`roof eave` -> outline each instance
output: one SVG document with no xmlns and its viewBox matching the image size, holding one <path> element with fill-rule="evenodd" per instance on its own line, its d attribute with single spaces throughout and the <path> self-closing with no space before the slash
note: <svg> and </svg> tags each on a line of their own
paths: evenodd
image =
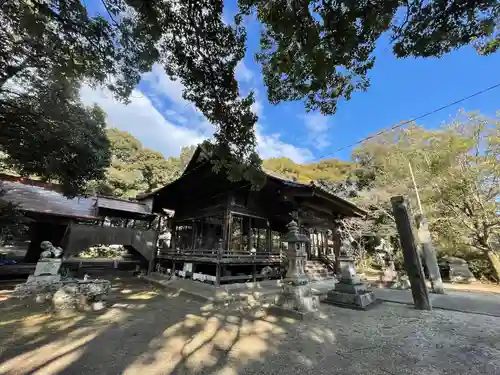
<svg viewBox="0 0 500 375">
<path fill-rule="evenodd" d="M 346 199 L 325 191 L 314 186 L 311 186 L 313 195 L 326 197 L 330 200 L 339 202 L 343 205 L 348 207 L 352 211 L 353 215 L 361 218 L 367 216 L 368 212 L 355 204 Z"/>
</svg>

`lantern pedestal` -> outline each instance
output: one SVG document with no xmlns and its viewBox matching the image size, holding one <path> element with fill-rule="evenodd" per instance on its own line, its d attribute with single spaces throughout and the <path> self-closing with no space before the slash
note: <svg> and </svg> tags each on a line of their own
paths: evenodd
<svg viewBox="0 0 500 375">
<path fill-rule="evenodd" d="M 335 288 L 327 293 L 327 298 L 323 301 L 329 304 L 357 309 L 366 309 L 373 306 L 376 300 L 372 291 L 370 290 L 368 285 L 362 282 L 356 274 L 353 258 L 347 257 L 340 257 L 341 277 Z"/>
<path fill-rule="evenodd" d="M 305 235 L 299 234 L 298 225 L 293 221 L 287 225 L 288 231 L 281 239 L 288 244 L 287 250 L 288 268 L 286 276 L 283 282 L 281 293 L 275 297 L 274 304 L 267 309 L 273 314 L 289 316 L 298 319 L 302 319 L 314 312 L 318 310 L 319 302 L 319 296 L 313 295 L 309 280 L 304 270 L 306 259 L 305 243 L 309 242 L 309 238 Z"/>
</svg>

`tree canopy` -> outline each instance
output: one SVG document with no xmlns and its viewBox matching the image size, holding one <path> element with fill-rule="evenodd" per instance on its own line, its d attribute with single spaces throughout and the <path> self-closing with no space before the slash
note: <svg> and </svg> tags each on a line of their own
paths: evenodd
<svg viewBox="0 0 500 375">
<path fill-rule="evenodd" d="M 195 150 L 196 146 L 182 147 L 180 156 L 165 158 L 162 153 L 144 147 L 139 140 L 129 133 L 115 128 L 109 128 L 106 133 L 111 146 L 111 165 L 106 170 L 102 179 L 91 181 L 87 186 L 87 192 L 126 198 L 135 198 L 138 194 L 153 191 L 171 182 L 180 176 Z"/>
<path fill-rule="evenodd" d="M 261 162 L 254 151 L 255 141 L 254 126 L 257 118 L 250 108 L 254 101 L 253 93 L 240 99 L 238 85 L 234 75 L 236 64 L 243 58 L 245 51 L 245 32 L 243 28 L 227 25 L 222 21 L 223 3 L 216 0 L 169 2 L 159 0 L 151 1 L 101 0 L 102 12 L 95 15 L 90 14 L 84 3 L 79 0 L 35 0 L 29 1 L 15 0 L 1 3 L 0 24 L 0 95 L 10 90 L 9 83 L 24 86 L 44 80 L 47 75 L 55 72 L 64 79 L 83 81 L 95 85 L 105 85 L 120 99 L 126 101 L 140 80 L 142 73 L 150 71 L 154 63 L 161 64 L 172 78 L 181 80 L 185 88 L 183 95 L 185 99 L 192 101 L 211 123 L 216 126 L 214 152 L 221 157 L 219 167 L 234 164 L 234 160 L 245 161 L 251 166 L 258 167 Z"/>
<path fill-rule="evenodd" d="M 340 98 L 350 99 L 352 92 L 367 90 L 370 84 L 368 74 L 375 63 L 374 53 L 377 42 L 387 33 L 390 37 L 394 53 L 398 58 L 415 57 L 437 57 L 468 44 L 475 44 L 480 54 L 489 54 L 498 50 L 500 38 L 500 3 L 495 0 L 467 1 L 442 0 L 340 1 L 295 1 L 239 0 L 240 12 L 236 18 L 240 23 L 244 15 L 255 14 L 264 27 L 261 36 L 261 48 L 256 57 L 262 63 L 264 79 L 268 89 L 269 102 L 277 104 L 282 101 L 305 99 L 307 109 L 319 110 L 324 114 L 334 114 Z"/>
<path fill-rule="evenodd" d="M 448 252 L 466 257 L 475 252 L 487 259 L 493 267 L 496 279 L 500 280 L 500 263 L 497 258 L 500 245 L 500 118 L 488 118 L 475 113 L 460 113 L 454 120 L 444 125 L 441 129 L 429 130 L 415 124 L 406 129 L 400 129 L 372 139 L 362 144 L 353 154 L 353 159 L 358 165 L 357 176 L 360 183 L 359 200 L 374 211 L 390 212 L 390 197 L 401 194 L 412 197 L 413 213 L 419 212 L 409 168 L 410 161 L 414 173 L 425 215 L 428 217 L 434 240 L 441 252 Z"/>
<path fill-rule="evenodd" d="M 192 102 L 216 128 L 214 150 L 216 171 L 226 167 L 232 179 L 256 177 L 252 169 L 258 169 L 261 161 L 254 150 L 256 141 L 254 130 L 257 117 L 251 110 L 254 99 L 253 92 L 240 98 L 238 84 L 234 76 L 236 64 L 245 56 L 246 31 L 243 20 L 244 15 L 255 13 L 263 26 L 260 51 L 256 58 L 262 63 L 264 78 L 270 102 L 305 99 L 307 109 L 320 109 L 323 114 L 334 114 L 339 98 L 349 99 L 353 91 L 369 89 L 368 73 L 375 63 L 374 50 L 377 42 L 386 32 L 391 34 L 394 53 L 399 57 L 425 57 L 438 56 L 467 44 L 476 44 L 481 54 L 494 53 L 498 48 L 499 3 L 494 0 L 470 1 L 336 1 L 286 1 L 240 0 L 234 25 L 223 22 L 223 0 L 180 1 L 176 2 L 162 1 L 100 0 L 100 11 L 90 11 L 82 0 L 13 0 L 0 2 L 0 113 L 8 112 L 6 100 L 15 88 L 41 89 L 49 76 L 76 84 L 83 82 L 93 85 L 105 85 L 120 99 L 126 101 L 144 73 L 150 71 L 155 63 L 160 64 L 171 78 L 180 80 L 184 86 L 183 97 Z M 52 122 L 53 111 L 40 113 L 40 124 Z M 15 125 L 28 130 L 34 125 L 21 116 Z M 80 181 L 89 177 L 77 170 L 70 176 Z M 37 147 L 28 137 L 22 143 L 28 149 Z M 72 113 L 65 111 L 67 123 L 75 122 Z M 37 174 L 46 175 L 53 172 L 37 168 Z M 96 174 L 105 165 L 94 164 Z M 27 105 L 25 101 L 17 101 L 16 106 Z M 241 168 L 242 161 L 251 168 Z M 59 158 L 63 160 L 68 156 L 61 153 Z M 16 160 L 22 164 L 30 160 Z"/>
<path fill-rule="evenodd" d="M 32 84 L 29 91 L 20 92 L 0 98 L 0 149 L 6 156 L 2 162 L 14 168 L 22 175 L 35 175 L 44 180 L 55 180 L 61 184 L 66 194 L 72 196 L 80 192 L 88 180 L 101 178 L 104 170 L 110 163 L 109 143 L 105 133 L 105 114 L 98 106 L 86 107 L 81 103 L 79 95 L 79 85 L 73 81 L 55 76 L 48 76 L 42 81 L 37 81 Z"/>
</svg>

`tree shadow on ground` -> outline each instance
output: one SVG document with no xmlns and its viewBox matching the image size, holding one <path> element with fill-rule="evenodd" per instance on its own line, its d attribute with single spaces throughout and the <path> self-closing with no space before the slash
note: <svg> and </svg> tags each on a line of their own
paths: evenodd
<svg viewBox="0 0 500 375">
<path fill-rule="evenodd" d="M 239 309 L 233 306 L 215 306 L 190 300 L 186 297 L 167 293 L 156 289 L 139 280 L 129 279 L 113 280 L 113 291 L 109 302 L 111 308 L 101 313 L 79 313 L 66 316 L 51 316 L 43 306 L 10 300 L 0 304 L 1 323 L 0 332 L 0 373 L 11 374 L 105 374 L 189 374 L 196 373 L 205 374 L 262 373 L 261 369 L 279 353 L 282 342 L 289 342 L 291 332 L 295 332 L 299 347 L 287 349 L 287 356 L 303 363 L 313 363 L 313 358 L 307 358 L 308 339 L 315 335 L 317 341 L 330 346 L 334 341 L 333 332 L 304 332 L 299 335 L 290 327 L 295 323 L 292 319 L 267 316 L 258 309 Z"/>
<path fill-rule="evenodd" d="M 450 320 L 444 312 L 419 312 L 400 305 L 369 312 L 326 307 L 327 316 L 321 314 L 312 321 L 297 322 L 289 318 L 270 316 L 257 309 L 228 306 L 217 307 L 156 289 L 136 278 L 112 279 L 113 287 L 109 309 L 99 313 L 80 313 L 67 316 L 50 316 L 41 305 L 28 305 L 22 301 L 8 300 L 0 303 L 0 374 L 76 374 L 80 375 L 91 374 L 215 374 L 219 375 L 250 374 L 365 374 L 376 375 L 402 373 L 409 368 L 415 368 L 415 374 L 446 373 L 452 368 L 443 368 L 443 372 L 435 372 L 440 357 L 458 363 L 460 370 L 452 369 L 455 374 L 494 374 L 500 367 L 500 361 L 492 351 L 500 337 L 499 319 L 490 317 L 475 318 L 457 314 Z M 481 334 L 470 335 L 474 328 L 483 330 Z M 475 354 L 465 356 L 464 348 Z M 486 326 L 491 332 L 484 332 Z"/>
</svg>

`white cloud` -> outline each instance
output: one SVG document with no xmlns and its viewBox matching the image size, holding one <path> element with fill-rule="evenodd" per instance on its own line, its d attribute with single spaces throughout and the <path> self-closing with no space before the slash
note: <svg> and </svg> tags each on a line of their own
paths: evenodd
<svg viewBox="0 0 500 375">
<path fill-rule="evenodd" d="M 264 135 L 261 126 L 257 124 L 256 129 L 257 147 L 257 151 L 262 158 L 287 157 L 298 163 L 303 163 L 312 159 L 313 155 L 309 149 L 297 147 L 291 144 L 286 143 L 281 140 L 279 134 Z"/>
<path fill-rule="evenodd" d="M 115 100 L 109 91 L 100 89 L 95 90 L 85 86 L 81 90 L 82 99 L 86 104 L 97 103 L 104 109 L 108 116 L 108 124 L 129 132 L 139 139 L 145 146 L 161 152 L 166 156 L 179 156 L 181 147 L 196 144 L 212 136 L 215 128 L 192 104 L 182 98 L 183 85 L 178 81 L 171 81 L 160 66 L 156 64 L 151 72 L 143 76 L 148 90 L 143 92 L 137 89 L 133 91 L 130 104 L 126 105 Z M 278 157 L 285 156 L 299 163 L 312 159 L 312 154 L 310 150 L 292 145 L 282 141 L 279 134 L 265 134 L 264 128 L 259 123 L 256 127 L 257 149 L 262 158 Z M 251 109 L 262 118 L 263 104 L 257 99 Z"/>
<path fill-rule="evenodd" d="M 309 133 L 308 140 L 318 149 L 322 149 L 328 146 L 330 142 L 328 138 L 329 122 L 329 118 L 325 116 L 320 113 L 316 113 L 312 114 L 308 114 L 301 116 Z"/>
<path fill-rule="evenodd" d="M 184 125 L 189 128 L 201 133 L 206 137 L 210 137 L 214 130 L 214 128 L 194 105 L 194 104 L 184 99 L 182 95 L 184 87 L 180 80 L 171 80 L 159 64 L 154 64 L 152 71 L 143 75 L 143 81 L 147 87 L 147 95 L 153 102 L 156 108 L 160 110 L 162 115 L 171 121 L 179 125 Z"/>
<path fill-rule="evenodd" d="M 251 109 L 257 116 L 262 117 L 263 107 L 262 103 L 258 100 L 256 98 L 256 101 L 251 105 Z"/>
<path fill-rule="evenodd" d="M 236 79 L 240 82 L 251 82 L 254 78 L 254 74 L 246 65 L 243 60 L 240 60 L 236 66 L 235 73 Z"/>
<path fill-rule="evenodd" d="M 161 152 L 166 156 L 178 156 L 182 147 L 199 143 L 206 138 L 201 132 L 181 126 L 177 126 L 166 120 L 161 113 L 156 110 L 150 99 L 145 96 L 138 90 L 133 91 L 130 104 L 126 105 L 114 99 L 112 95 L 106 90 L 99 89 L 95 90 L 85 85 L 81 91 L 82 101 L 87 104 L 96 103 L 102 107 L 107 114 L 107 118 L 109 125 L 116 127 L 129 132 L 139 139 L 144 146 Z"/>
<path fill-rule="evenodd" d="M 184 89 L 184 87 L 180 80 L 171 80 L 164 71 L 160 65 L 156 64 L 153 67 L 152 71 L 143 75 L 142 79 L 149 84 L 149 87 L 156 93 L 161 94 L 169 98 L 169 100 L 173 102 L 174 105 L 187 108 L 193 105 L 182 97 L 182 93 Z"/>
</svg>

